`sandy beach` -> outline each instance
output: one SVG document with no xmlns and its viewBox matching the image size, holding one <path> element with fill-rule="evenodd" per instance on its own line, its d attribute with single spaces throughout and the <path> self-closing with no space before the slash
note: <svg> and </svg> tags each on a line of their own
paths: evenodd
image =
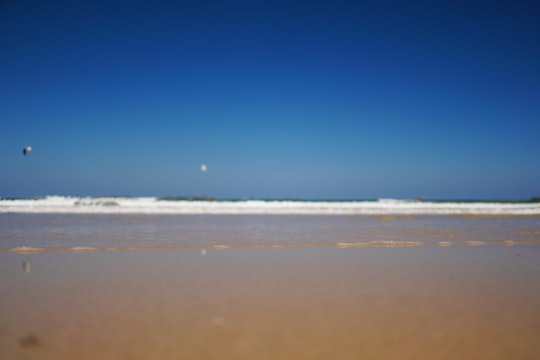
<svg viewBox="0 0 540 360">
<path fill-rule="evenodd" d="M 327 226 L 340 224 L 344 237 L 336 230 L 323 232 L 329 243 L 309 242 L 310 232 L 298 232 L 292 245 L 276 247 L 271 237 L 252 221 L 252 238 L 268 237 L 268 246 L 241 247 L 231 239 L 215 241 L 223 246 L 140 248 L 107 250 L 70 243 L 71 251 L 5 251 L 0 253 L 0 351 L 3 359 L 307 359 L 457 359 L 532 359 L 540 357 L 540 285 L 540 247 L 534 241 L 538 218 L 514 219 L 517 227 L 509 228 L 506 238 L 496 238 L 490 225 L 475 232 L 475 219 L 456 219 L 460 227 L 449 227 L 454 219 L 439 219 L 439 231 L 470 232 L 471 241 L 449 236 L 443 241 L 434 230 L 423 236 L 422 219 L 392 219 L 407 222 L 402 245 L 390 246 L 385 235 L 377 238 L 365 219 L 360 219 L 373 242 L 367 247 L 361 233 L 348 240 L 351 219 L 327 219 Z M 209 229 L 222 229 L 229 236 L 224 223 L 236 229 L 239 239 L 249 236 L 234 226 L 249 219 L 215 217 L 199 219 Z M 277 238 L 292 234 L 292 224 L 271 233 Z M 280 219 L 263 217 L 257 221 L 271 227 Z M 414 234 L 413 228 L 422 228 L 415 236 L 420 246 L 407 246 Z M 298 228 L 308 227 L 313 219 L 296 220 Z M 389 219 L 372 218 L 382 229 Z M 512 231 L 516 234 L 527 233 L 524 239 L 511 236 Z M 294 222 L 286 216 L 281 223 Z M 161 233 L 163 243 L 168 238 Z"/>
<path fill-rule="evenodd" d="M 0 360 L 540 360 L 540 1 L 206 1 L 0 0 Z"/>
</svg>

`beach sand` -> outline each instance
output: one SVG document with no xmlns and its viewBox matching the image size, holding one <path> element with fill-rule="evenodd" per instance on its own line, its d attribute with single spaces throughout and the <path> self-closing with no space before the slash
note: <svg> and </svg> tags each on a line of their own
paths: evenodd
<svg viewBox="0 0 540 360">
<path fill-rule="evenodd" d="M 449 246 L 391 247 L 320 247 L 206 250 L 81 251 L 75 252 L 0 253 L 0 353 L 4 359 L 389 359 L 540 359 L 540 282 L 540 245 L 486 245 L 470 246 L 463 244 Z"/>
<path fill-rule="evenodd" d="M 540 217 L 385 216 L 135 215 L 4 214 L 0 218 L 0 352 L 2 359 L 407 359 L 540 359 Z"/>
</svg>

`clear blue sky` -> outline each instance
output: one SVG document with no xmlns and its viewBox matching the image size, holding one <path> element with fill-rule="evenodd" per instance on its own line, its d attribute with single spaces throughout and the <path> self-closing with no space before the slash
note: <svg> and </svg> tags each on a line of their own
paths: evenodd
<svg viewBox="0 0 540 360">
<path fill-rule="evenodd" d="M 527 198 L 540 195 L 540 2 L 531 1 L 255 1 L 149 1 L 145 2 L 4 0 L 0 5 L 0 196 L 69 195 L 211 195 L 223 197 L 373 198 L 377 197 L 480 198 Z M 21 148 L 30 144 L 34 150 L 24 158 Z M 202 163 L 209 167 L 206 173 L 199 171 Z"/>
</svg>

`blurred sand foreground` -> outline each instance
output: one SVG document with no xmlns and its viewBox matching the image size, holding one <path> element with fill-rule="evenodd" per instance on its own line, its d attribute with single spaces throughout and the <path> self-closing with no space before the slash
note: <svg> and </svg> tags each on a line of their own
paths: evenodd
<svg viewBox="0 0 540 360">
<path fill-rule="evenodd" d="M 499 245 L 475 246 L 458 245 L 447 247 L 376 247 L 197 250 L 166 250 L 59 253 L 50 252 L 30 254 L 0 253 L 0 353 L 3 359 L 424 359 L 540 359 L 540 245 L 503 246 Z"/>
</svg>

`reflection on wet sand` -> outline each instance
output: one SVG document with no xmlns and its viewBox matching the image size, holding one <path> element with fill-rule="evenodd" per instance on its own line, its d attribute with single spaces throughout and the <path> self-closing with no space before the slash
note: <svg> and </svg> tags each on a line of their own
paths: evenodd
<svg viewBox="0 0 540 360">
<path fill-rule="evenodd" d="M 465 218 L 457 216 L 145 216 L 28 216 L 11 215 L 0 229 L 0 353 L 3 359 L 146 359 L 150 358 L 211 359 L 375 359 L 477 359 L 540 358 L 540 347 L 537 340 L 540 324 L 540 287 L 534 286 L 540 273 L 539 217 L 497 217 Z"/>
<path fill-rule="evenodd" d="M 540 288 L 534 285 L 540 272 L 540 246 L 520 246 L 527 256 L 516 256 L 515 249 L 502 245 L 450 246 L 386 247 L 247 249 L 210 250 L 203 256 L 201 250 L 126 251 L 65 253 L 45 252 L 32 254 L 32 263 L 41 270 L 28 276 L 20 270 L 21 254 L 0 253 L 0 283 L 5 291 L 0 299 L 0 350 L 4 359 L 123 359 L 173 358 L 186 359 L 326 359 L 331 356 L 340 359 L 479 359 L 540 358 L 540 348 L 537 337 L 540 326 Z"/>
<path fill-rule="evenodd" d="M 25 261 L 23 261 L 22 264 L 23 271 L 27 272 L 28 274 L 31 270 L 31 266 L 29 262 Z"/>
</svg>

